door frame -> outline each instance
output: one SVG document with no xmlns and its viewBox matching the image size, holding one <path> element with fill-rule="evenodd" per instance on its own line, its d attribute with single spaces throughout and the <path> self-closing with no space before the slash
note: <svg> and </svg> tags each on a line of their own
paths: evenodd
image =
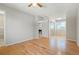
<svg viewBox="0 0 79 59">
<path fill-rule="evenodd" d="M 6 20 L 5 22 L 6 16 L 5 11 L 0 10 L 0 14 L 3 15 L 3 20 L 4 26 L 3 24 L 4 30 L 4 41 L 2 45 L 1 46 L 1 47 L 6 45 L 6 33 L 5 35 L 6 31 L 5 30 L 6 26 L 5 28 Z"/>
</svg>

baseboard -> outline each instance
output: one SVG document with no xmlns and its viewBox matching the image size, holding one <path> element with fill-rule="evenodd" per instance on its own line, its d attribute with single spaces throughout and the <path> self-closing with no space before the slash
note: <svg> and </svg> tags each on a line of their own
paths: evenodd
<svg viewBox="0 0 79 59">
<path fill-rule="evenodd" d="M 26 41 L 33 40 L 33 38 L 29 38 L 26 40 L 27 39 L 20 41 L 14 43 L 8 44 L 4 45 L 6 46 L 11 46 L 12 45 L 21 43 Z"/>
<path fill-rule="evenodd" d="M 9 44 L 5 44 L 5 46 L 8 46 L 20 43 L 31 40 L 35 39 L 39 39 L 39 37 L 32 37 L 34 38 L 29 38 L 24 40 L 13 43 Z M 44 37 L 42 38 L 46 38 L 48 37 Z"/>
<path fill-rule="evenodd" d="M 48 39 L 48 37 L 43 36 L 41 37 L 34 37 L 34 39 L 38 39 L 43 38 Z"/>
<path fill-rule="evenodd" d="M 76 42 L 76 40 L 71 39 L 67 39 L 67 40 Z"/>
</svg>

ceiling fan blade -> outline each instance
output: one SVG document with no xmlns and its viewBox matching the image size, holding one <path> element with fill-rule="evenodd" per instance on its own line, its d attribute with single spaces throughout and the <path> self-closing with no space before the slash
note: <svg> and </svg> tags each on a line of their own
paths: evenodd
<svg viewBox="0 0 79 59">
<path fill-rule="evenodd" d="M 32 5 L 32 3 L 27 6 L 29 7 L 33 6 Z"/>
<path fill-rule="evenodd" d="M 36 4 L 40 7 L 44 7 L 39 3 Z"/>
</svg>

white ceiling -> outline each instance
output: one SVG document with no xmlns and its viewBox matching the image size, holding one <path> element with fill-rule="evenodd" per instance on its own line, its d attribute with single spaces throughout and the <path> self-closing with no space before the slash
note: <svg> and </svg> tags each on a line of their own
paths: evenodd
<svg viewBox="0 0 79 59">
<path fill-rule="evenodd" d="M 30 3 L 7 3 L 3 4 L 9 7 L 14 8 L 18 10 L 22 11 L 26 13 L 29 13 L 33 15 L 47 16 L 51 16 L 62 17 L 60 16 L 64 17 L 65 16 L 67 11 L 71 8 L 75 7 L 77 4 L 73 4 L 65 3 L 43 3 L 44 7 L 42 8 L 28 7 L 28 4 Z"/>
</svg>

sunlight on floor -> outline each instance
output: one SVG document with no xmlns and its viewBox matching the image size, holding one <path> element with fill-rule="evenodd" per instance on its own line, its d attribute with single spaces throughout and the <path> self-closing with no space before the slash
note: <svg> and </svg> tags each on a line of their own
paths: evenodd
<svg viewBox="0 0 79 59">
<path fill-rule="evenodd" d="M 53 37 L 49 39 L 49 41 L 50 47 L 59 49 L 60 50 L 67 48 L 66 47 L 66 38 L 64 37 Z"/>
</svg>

